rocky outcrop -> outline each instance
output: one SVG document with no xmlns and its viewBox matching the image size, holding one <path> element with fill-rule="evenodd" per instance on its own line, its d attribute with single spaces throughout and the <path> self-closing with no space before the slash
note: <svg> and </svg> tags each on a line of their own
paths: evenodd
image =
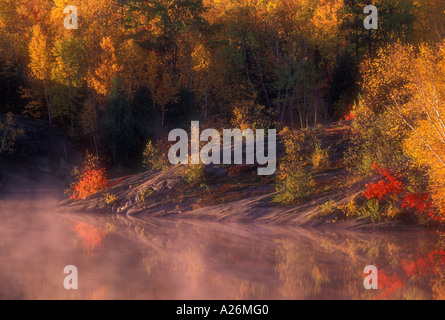
<svg viewBox="0 0 445 320">
<path fill-rule="evenodd" d="M 130 216 L 147 221 L 154 218 L 173 219 L 193 219 L 210 221 L 292 225 L 306 227 L 345 229 L 403 229 L 408 224 L 412 225 L 411 221 L 394 220 L 380 223 L 372 222 L 368 217 L 360 217 L 355 219 L 337 220 L 335 216 L 320 216 L 320 206 L 332 201 L 339 206 L 361 197 L 361 193 L 366 189 L 366 185 L 377 180 L 377 176 L 361 179 L 347 183 L 351 177 L 343 163 L 343 155 L 349 144 L 347 132 L 348 126 L 334 124 L 323 129 L 320 136 L 323 147 L 328 149 L 330 166 L 313 174 L 318 190 L 308 199 L 296 204 L 284 206 L 274 202 L 275 188 L 275 180 L 273 176 L 258 177 L 256 165 L 223 166 L 222 165 L 205 166 L 205 183 L 194 187 L 188 186 L 184 174 L 184 166 L 176 166 L 163 171 L 149 171 L 111 181 L 111 187 L 82 200 L 65 200 L 59 204 L 58 211 L 67 214 L 100 213 L 123 217 Z"/>
</svg>

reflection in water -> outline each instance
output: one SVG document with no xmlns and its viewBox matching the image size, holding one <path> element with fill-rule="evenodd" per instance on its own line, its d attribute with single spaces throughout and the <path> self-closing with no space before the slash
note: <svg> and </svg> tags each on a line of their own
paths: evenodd
<svg viewBox="0 0 445 320">
<path fill-rule="evenodd" d="M 227 224 L 210 222 L 151 219 L 145 222 L 139 219 L 114 215 L 56 214 L 53 209 L 56 202 L 46 201 L 13 202 L 4 200 L 0 204 L 0 299 L 243 299 L 445 299 L 445 249 L 443 235 L 418 231 L 378 234 L 307 230 L 299 228 L 250 224 Z M 363 270 L 366 265 L 377 265 L 379 272 L 379 290 L 365 290 L 363 286 Z M 79 290 L 65 290 L 63 268 L 71 264 L 77 266 L 79 273 Z"/>
<path fill-rule="evenodd" d="M 87 224 L 80 221 L 74 222 L 73 228 L 77 233 L 82 240 L 82 243 L 87 251 L 93 251 L 97 247 L 101 246 L 103 241 L 107 234 L 107 232 L 96 227 L 92 225 Z"/>
<path fill-rule="evenodd" d="M 324 298 L 327 294 L 325 290 L 334 288 L 338 291 L 331 297 L 338 298 L 371 299 L 442 299 L 444 292 L 442 281 L 445 268 L 444 249 L 429 251 L 436 246 L 434 237 L 424 235 L 410 243 L 410 236 L 405 234 L 398 234 L 391 238 L 385 237 L 381 239 L 359 239 L 355 237 L 347 236 L 341 237 L 329 235 L 320 237 L 321 251 L 313 247 L 303 247 L 292 241 L 286 240 L 277 248 L 277 269 L 283 285 L 281 288 L 283 296 L 295 298 Z M 365 275 L 360 280 L 356 278 L 357 270 L 369 263 L 378 266 L 378 282 L 379 290 L 364 291 L 362 283 Z M 294 288 L 305 288 L 297 292 Z"/>
</svg>

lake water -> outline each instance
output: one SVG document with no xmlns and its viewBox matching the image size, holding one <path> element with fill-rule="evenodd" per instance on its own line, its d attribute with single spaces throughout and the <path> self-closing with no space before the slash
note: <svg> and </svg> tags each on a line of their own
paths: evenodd
<svg viewBox="0 0 445 320">
<path fill-rule="evenodd" d="M 137 218 L 113 215 L 61 214 L 55 212 L 55 200 L 9 201 L 0 201 L 0 299 L 445 299 L 445 255 L 443 234 L 433 232 L 377 233 L 335 232 L 266 225 L 221 223 L 191 220 L 166 220 L 154 219 L 145 222 Z M 365 265 L 377 265 L 379 290 L 366 290 L 363 285 Z M 68 265 L 75 265 L 78 271 L 78 290 L 64 289 L 64 268 Z"/>
</svg>

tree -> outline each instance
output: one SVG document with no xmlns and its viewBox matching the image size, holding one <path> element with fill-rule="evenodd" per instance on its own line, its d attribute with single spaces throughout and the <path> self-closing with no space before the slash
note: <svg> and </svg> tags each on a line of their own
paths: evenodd
<svg viewBox="0 0 445 320">
<path fill-rule="evenodd" d="M 149 78 L 153 75 L 147 73 L 150 72 L 154 72 L 154 77 L 157 75 L 156 62 L 152 61 L 156 64 L 150 67 L 147 62 L 150 57 L 138 44 L 134 39 L 129 39 L 122 44 L 119 51 L 120 60 L 122 65 L 122 71 L 120 72 L 120 76 L 123 82 L 123 86 L 127 89 L 127 93 L 129 97 L 133 98 L 136 92 L 145 84 L 150 82 Z"/>
<path fill-rule="evenodd" d="M 344 50 L 342 54 L 337 56 L 335 67 L 332 75 L 332 79 L 329 91 L 329 102 L 331 106 L 330 113 L 337 119 L 344 115 L 348 110 L 348 108 L 352 108 L 353 104 L 357 99 L 359 91 L 359 86 L 360 76 L 358 63 L 348 50 Z"/>
<path fill-rule="evenodd" d="M 161 116 L 160 115 L 161 124 L 160 122 L 161 132 L 161 136 L 164 129 L 165 124 L 166 112 L 167 106 L 172 103 L 176 103 L 179 97 L 178 96 L 180 89 L 172 71 L 173 70 L 165 70 L 168 68 L 165 68 L 161 79 L 158 83 L 157 89 L 156 90 L 156 94 L 155 98 L 157 102 L 157 104 L 160 108 L 160 112 Z"/>
<path fill-rule="evenodd" d="M 131 107 L 132 113 L 135 119 L 137 119 L 136 124 L 136 129 L 139 139 L 139 141 L 144 142 L 149 138 L 152 140 L 159 136 L 158 128 L 159 118 L 155 107 L 152 102 L 153 100 L 150 91 L 147 87 L 144 86 L 139 88 L 131 102 Z"/>
<path fill-rule="evenodd" d="M 445 48 L 443 43 L 439 49 L 421 45 L 419 54 L 412 60 L 409 69 L 410 81 L 407 85 L 407 90 L 410 95 L 409 99 L 396 93 L 392 95 L 393 102 L 390 107 L 391 111 L 402 120 L 410 130 L 410 134 L 404 145 L 407 152 L 420 167 L 427 168 L 430 181 L 430 187 L 434 201 L 441 214 L 445 216 L 445 202 L 443 195 L 445 188 L 445 107 L 443 103 L 445 96 L 445 86 L 443 80 L 445 76 Z"/>
<path fill-rule="evenodd" d="M 350 48 L 355 54 L 356 61 L 360 60 L 361 55 L 366 54 L 373 56 L 379 48 L 397 40 L 405 42 L 414 40 L 415 27 L 417 8 L 417 4 L 413 2 L 403 1 L 390 1 L 382 0 L 374 1 L 373 4 L 378 8 L 379 24 L 378 30 L 367 30 L 363 28 L 363 21 L 365 17 L 362 10 L 371 2 L 366 0 L 345 0 L 341 18 L 342 22 L 341 29 L 346 35 L 346 39 L 350 42 Z"/>
<path fill-rule="evenodd" d="M 96 69 L 88 74 L 87 78 L 88 84 L 98 93 L 107 96 L 110 92 L 112 88 L 114 78 L 116 77 L 117 73 L 122 70 L 118 63 L 114 46 L 111 37 L 107 37 L 102 39 L 100 46 L 102 50 L 100 57 L 100 63 Z"/>
<path fill-rule="evenodd" d="M 77 104 L 75 100 L 79 98 L 80 90 L 84 85 L 87 71 L 85 57 L 85 53 L 83 45 L 83 41 L 72 36 L 68 37 L 55 42 L 53 53 L 55 60 L 51 74 L 52 78 L 56 83 L 55 89 L 54 106 L 59 108 L 56 112 L 61 115 L 66 115 L 69 111 L 69 117 L 71 132 L 71 136 L 74 136 L 74 132 Z"/>
<path fill-rule="evenodd" d="M 52 71 L 52 79 L 59 83 L 67 86 L 71 86 L 79 88 L 83 86 L 86 73 L 86 69 L 84 45 L 83 41 L 73 36 L 68 36 L 68 37 L 57 41 L 54 45 L 53 54 L 55 58 L 55 62 Z"/>
<path fill-rule="evenodd" d="M 434 1 L 429 2 L 419 2 L 418 4 L 419 8 L 417 12 L 417 17 L 416 21 L 415 26 L 416 33 L 415 38 L 421 41 L 436 43 L 441 42 L 445 37 L 445 3 L 441 1 Z"/>
<path fill-rule="evenodd" d="M 52 125 L 52 116 L 48 82 L 50 77 L 51 64 L 51 60 L 47 37 L 43 33 L 39 25 L 35 25 L 32 32 L 32 37 L 29 46 L 29 50 L 30 62 L 29 67 L 33 76 L 38 80 L 41 80 L 43 86 L 45 99 L 46 101 L 48 113 L 48 119 L 49 125 Z"/>
<path fill-rule="evenodd" d="M 10 153 L 14 153 L 14 146 L 17 139 L 25 133 L 23 129 L 16 127 L 16 122 L 12 114 L 13 113 L 8 113 L 5 118 L 4 121 L 0 121 L 0 155 L 3 151 L 7 151 Z"/>
<path fill-rule="evenodd" d="M 211 73 L 210 72 L 210 53 L 205 47 L 202 43 L 198 43 L 194 49 L 191 55 L 193 65 L 194 81 L 194 89 L 197 95 L 199 100 L 203 106 L 202 111 L 204 114 L 204 121 L 206 121 L 209 113 L 209 101 L 210 87 L 212 84 L 210 77 Z"/>
<path fill-rule="evenodd" d="M 102 119 L 101 130 L 102 141 L 110 153 L 113 161 L 120 167 L 128 162 L 131 154 L 139 143 L 135 128 L 136 124 L 130 108 L 130 102 L 122 86 L 122 80 L 118 78 L 114 82 L 113 90 L 107 102 L 104 115 Z"/>
<path fill-rule="evenodd" d="M 27 75 L 24 69 L 28 62 L 27 59 L 28 54 L 27 45 L 24 41 L 24 29 L 21 23 L 18 23 L 19 17 L 16 8 L 18 2 L 10 0 L 2 0 L 0 3 L 0 85 L 2 93 L 0 96 L 0 113 L 5 113 L 10 111 L 14 113 L 19 113 L 22 111 L 24 104 L 19 92 L 20 88 L 26 81 Z"/>
<path fill-rule="evenodd" d="M 141 11 L 145 13 L 148 19 L 151 23 L 151 33 L 156 43 L 156 47 L 166 58 L 165 62 L 175 68 L 179 57 L 179 39 L 182 32 L 189 32 L 195 29 L 200 30 L 206 27 L 205 21 L 202 17 L 205 9 L 201 0 L 155 0 L 150 2 L 140 1 L 134 1 Z"/>
<path fill-rule="evenodd" d="M 421 172 L 426 172 L 429 180 L 429 190 L 435 205 L 443 218 L 445 211 L 445 203 L 443 199 L 443 193 L 445 189 L 445 109 L 442 102 L 445 98 L 445 87 L 443 81 L 445 74 L 445 48 L 443 43 L 439 46 L 422 45 L 418 47 L 398 43 L 379 51 L 375 60 L 367 62 L 363 67 L 365 71 L 363 75 L 364 93 L 362 102 L 363 106 L 357 110 L 357 123 L 369 122 L 368 127 L 375 128 L 380 128 L 380 132 L 366 139 L 373 145 L 385 137 L 387 141 L 393 140 L 394 145 L 387 145 L 373 151 L 377 155 L 384 153 L 391 155 L 395 159 L 395 155 L 400 148 L 403 150 L 404 162 L 409 160 L 417 166 Z M 401 162 L 391 161 L 389 165 L 396 166 Z M 361 127 L 361 132 L 372 132 Z M 385 120 L 384 125 L 377 125 Z"/>
</svg>

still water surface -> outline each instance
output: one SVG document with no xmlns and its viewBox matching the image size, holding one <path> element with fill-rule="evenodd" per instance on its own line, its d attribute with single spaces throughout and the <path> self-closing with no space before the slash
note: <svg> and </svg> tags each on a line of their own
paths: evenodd
<svg viewBox="0 0 445 320">
<path fill-rule="evenodd" d="M 14 201 L 0 201 L 0 299 L 445 299 L 445 256 L 443 235 L 433 232 L 413 232 L 376 234 L 309 230 L 293 227 L 208 222 L 192 220 L 165 220 L 155 219 L 145 222 L 140 219 L 113 215 L 57 214 L 54 209 L 56 202 L 52 200 Z M 363 286 L 363 270 L 366 265 L 376 265 L 379 270 L 379 290 L 365 290 Z M 65 265 L 74 265 L 78 268 L 79 290 L 66 290 L 62 284 L 66 276 L 63 272 Z"/>
</svg>

